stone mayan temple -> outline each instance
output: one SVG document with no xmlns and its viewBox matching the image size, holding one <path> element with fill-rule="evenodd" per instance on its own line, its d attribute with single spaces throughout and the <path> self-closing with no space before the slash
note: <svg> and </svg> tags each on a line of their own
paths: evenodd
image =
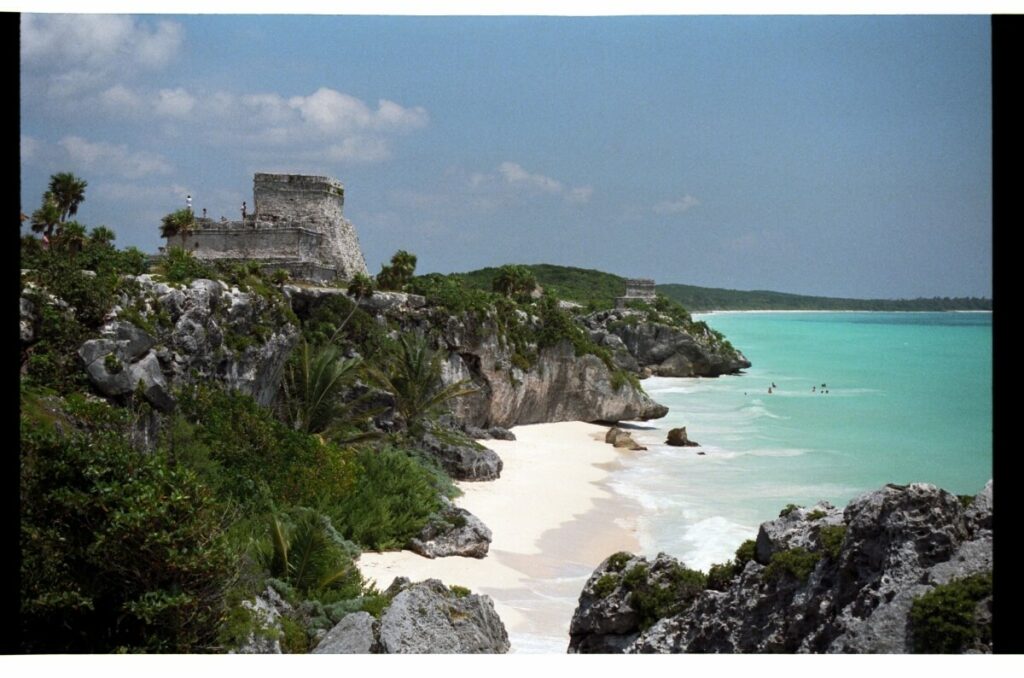
<svg viewBox="0 0 1024 678">
<path fill-rule="evenodd" d="M 343 216 L 344 186 L 333 178 L 318 176 L 257 173 L 254 178 L 253 203 L 245 219 L 232 221 L 197 217 L 195 230 L 186 236 L 183 244 L 179 236 L 168 238 L 167 245 L 182 245 L 201 260 L 260 261 L 266 270 L 285 269 L 295 278 L 318 282 L 330 282 L 337 278 L 348 279 L 359 273 L 367 274 L 367 269 L 354 226 Z"/>
<path fill-rule="evenodd" d="M 626 308 L 628 303 L 634 301 L 638 301 L 651 303 L 656 299 L 655 281 L 652 279 L 628 279 L 625 281 L 626 285 L 625 295 L 616 298 L 616 308 Z"/>
</svg>

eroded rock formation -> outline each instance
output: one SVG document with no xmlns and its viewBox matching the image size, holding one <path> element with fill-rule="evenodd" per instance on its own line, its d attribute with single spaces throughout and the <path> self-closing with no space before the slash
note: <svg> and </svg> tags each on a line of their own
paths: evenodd
<svg viewBox="0 0 1024 678">
<path fill-rule="evenodd" d="M 789 507 L 779 519 L 763 523 L 757 538 L 756 555 L 719 590 L 708 589 L 686 600 L 673 587 L 686 578 L 682 564 L 663 553 L 653 562 L 628 554 L 616 554 L 600 565 L 587 582 L 572 621 L 569 652 L 677 653 L 682 652 L 729 652 L 902 653 L 926 650 L 926 637 L 915 638 L 908 620 L 914 600 L 940 586 L 992 571 L 991 480 L 967 508 L 952 494 L 928 484 L 891 485 L 855 498 L 841 511 L 824 502 L 808 509 Z M 978 600 L 974 622 L 982 627 L 991 617 L 991 596 Z M 964 651 L 992 651 L 983 627 L 973 643 L 960 649 Z"/>
</svg>

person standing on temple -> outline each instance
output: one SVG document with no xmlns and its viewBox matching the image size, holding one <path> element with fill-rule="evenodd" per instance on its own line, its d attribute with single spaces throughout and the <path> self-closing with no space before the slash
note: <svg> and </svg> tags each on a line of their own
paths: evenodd
<svg viewBox="0 0 1024 678">
<path fill-rule="evenodd" d="M 190 214 L 192 213 L 192 198 L 190 194 L 186 196 L 186 207 Z"/>
<path fill-rule="evenodd" d="M 242 221 L 244 222 L 247 212 L 247 206 L 245 201 L 244 200 L 241 207 L 241 211 Z"/>
</svg>

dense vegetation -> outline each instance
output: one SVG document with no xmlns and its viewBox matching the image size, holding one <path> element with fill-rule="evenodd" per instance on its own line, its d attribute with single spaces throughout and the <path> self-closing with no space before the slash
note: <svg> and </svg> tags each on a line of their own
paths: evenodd
<svg viewBox="0 0 1024 678">
<path fill-rule="evenodd" d="M 992 572 L 987 572 L 957 580 L 938 586 L 913 601 L 910 613 L 910 626 L 913 637 L 914 651 L 918 653 L 958 653 L 970 648 L 976 641 L 991 643 L 991 618 L 986 622 L 980 622 L 977 617 L 977 609 L 980 601 L 992 597 Z"/>
<path fill-rule="evenodd" d="M 677 301 L 695 312 L 718 310 L 802 310 L 867 311 L 942 311 L 965 310 L 992 310 L 992 299 L 968 297 L 945 297 L 902 299 L 859 299 L 810 296 L 768 291 L 744 291 L 676 284 L 658 284 L 657 292 Z"/>
<path fill-rule="evenodd" d="M 656 286 L 658 293 L 677 302 L 692 312 L 702 312 L 714 310 L 850 310 L 873 311 L 917 311 L 992 310 L 992 299 L 974 297 L 898 299 L 853 299 L 810 296 L 768 291 L 745 291 L 677 284 L 660 284 Z M 535 264 L 522 267 L 533 273 L 539 285 L 561 298 L 571 300 L 595 309 L 612 307 L 615 297 L 622 296 L 625 286 L 625 279 L 619 276 L 594 270 L 546 264 Z M 455 274 L 473 289 L 489 290 L 500 269 L 491 267 L 464 273 Z"/>
<path fill-rule="evenodd" d="M 22 237 L 22 295 L 32 306 L 34 336 L 21 354 L 21 649 L 34 652 L 222 652 L 254 638 L 278 639 L 286 652 L 308 652 L 314 632 L 331 627 L 346 613 L 360 608 L 379 615 L 388 599 L 363 581 L 352 561 L 363 549 L 401 548 L 438 512 L 442 498 L 456 493 L 450 478 L 416 447 L 417 428 L 427 428 L 464 387 L 446 388 L 440 383 L 440 361 L 425 337 L 407 333 L 400 342 L 346 297 L 333 297 L 299 321 L 278 289 L 287 277 L 252 264 L 209 265 L 173 246 L 151 272 L 169 284 L 182 286 L 197 278 L 218 278 L 269 301 L 251 336 L 223 337 L 228 350 L 260 341 L 274 324 L 298 324 L 302 336 L 286 367 L 279 396 L 269 408 L 212 380 L 177 387 L 173 412 L 155 412 L 139 393 L 109 401 L 94 395 L 75 352 L 84 340 L 94 338 L 112 311 L 159 338 L 174 326 L 157 308 L 134 303 L 140 288 L 133 276 L 147 272 L 147 257 L 136 250 L 115 249 L 113 232 L 101 226 L 91 230 L 67 220 L 84 197 L 85 181 L 55 174 L 55 191 L 47 192 L 31 226 L 46 238 Z M 358 396 L 368 383 L 393 389 L 398 415 L 392 429 L 377 429 L 372 419 L 380 411 Z M 295 610 L 272 628 L 242 604 L 272 587 Z M 416 257 L 399 252 L 386 276 L 386 286 L 404 287 L 413 272 Z M 161 229 L 179 234 L 191 226 L 190 215 L 177 212 L 164 219 Z M 365 276 L 350 282 L 355 296 L 368 295 L 376 283 Z"/>
</svg>

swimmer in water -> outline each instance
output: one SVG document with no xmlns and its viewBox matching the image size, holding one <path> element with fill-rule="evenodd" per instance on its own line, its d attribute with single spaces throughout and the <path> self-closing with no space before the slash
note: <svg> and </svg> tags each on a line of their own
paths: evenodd
<svg viewBox="0 0 1024 678">
<path fill-rule="evenodd" d="M 772 394 L 773 390 L 772 392 L 772 387 L 769 387 L 768 390 L 768 394 Z"/>
</svg>

